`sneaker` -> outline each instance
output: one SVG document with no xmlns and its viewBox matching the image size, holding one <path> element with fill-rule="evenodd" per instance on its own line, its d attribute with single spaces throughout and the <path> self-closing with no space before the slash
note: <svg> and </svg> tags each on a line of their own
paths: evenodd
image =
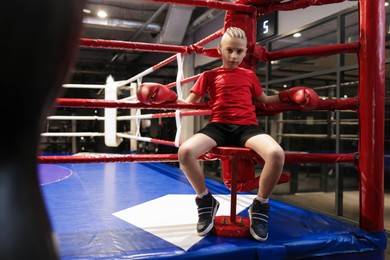
<svg viewBox="0 0 390 260">
<path fill-rule="evenodd" d="M 198 207 L 198 215 L 199 217 L 197 225 L 197 231 L 199 236 L 204 236 L 208 234 L 212 229 L 214 226 L 214 219 L 219 206 L 219 202 L 211 195 L 211 193 L 206 194 L 208 195 L 203 196 L 203 198 L 196 198 L 196 203 Z"/>
<path fill-rule="evenodd" d="M 259 241 L 263 241 L 267 240 L 268 236 L 268 231 L 267 227 L 268 221 L 268 216 L 270 208 L 270 204 L 269 203 L 265 203 L 263 204 L 259 201 L 255 199 L 254 200 L 251 206 L 248 211 L 250 220 L 250 232 L 253 238 L 254 238 Z"/>
</svg>

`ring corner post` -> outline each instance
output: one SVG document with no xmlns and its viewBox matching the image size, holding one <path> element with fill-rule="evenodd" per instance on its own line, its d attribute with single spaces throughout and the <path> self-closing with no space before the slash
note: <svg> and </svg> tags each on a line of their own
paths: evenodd
<svg viewBox="0 0 390 260">
<path fill-rule="evenodd" d="M 358 162 L 360 178 L 360 228 L 366 231 L 384 231 L 384 101 L 385 79 L 385 9 L 384 0 L 377 1 L 359 0 L 359 21 L 360 31 L 359 40 L 360 44 L 359 53 L 359 88 L 358 93 L 360 106 L 359 109 L 359 162 Z"/>
</svg>

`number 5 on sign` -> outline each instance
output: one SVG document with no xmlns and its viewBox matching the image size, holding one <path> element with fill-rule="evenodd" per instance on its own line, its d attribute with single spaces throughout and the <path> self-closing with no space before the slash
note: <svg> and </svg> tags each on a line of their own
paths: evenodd
<svg viewBox="0 0 390 260">
<path fill-rule="evenodd" d="M 266 20 L 263 22 L 263 34 L 267 34 L 269 31 L 268 22 L 270 21 Z"/>
</svg>

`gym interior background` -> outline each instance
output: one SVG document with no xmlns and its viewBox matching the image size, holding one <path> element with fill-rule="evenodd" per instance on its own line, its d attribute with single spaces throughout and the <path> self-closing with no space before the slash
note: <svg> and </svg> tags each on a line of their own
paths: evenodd
<svg viewBox="0 0 390 260">
<path fill-rule="evenodd" d="M 359 212 L 359 182 L 356 168 L 351 164 L 299 164 L 286 165 L 286 170 L 292 173 L 292 181 L 279 185 L 275 191 L 273 199 L 354 222 L 358 222 Z M 271 116 L 259 117 L 259 120 L 286 151 L 317 153 L 349 153 L 358 151 L 358 118 L 355 111 L 289 111 Z M 356 54 L 342 54 L 324 57 L 307 57 L 291 58 L 273 62 L 258 62 L 256 73 L 269 95 L 294 86 L 310 86 L 323 98 L 344 98 L 357 96 L 358 88 L 358 62 Z M 353 42 L 358 41 L 358 12 L 356 3 L 350 7 L 294 29 L 283 31 L 277 26 L 278 12 L 267 18 L 275 23 L 271 31 L 267 31 L 267 35 L 259 36 L 258 43 L 271 51 Z M 116 80 L 125 79 L 137 74 L 172 54 L 144 54 L 134 51 L 130 52 L 107 50 L 94 50 L 81 48 L 70 83 L 91 84 L 104 84 L 108 76 L 112 75 Z M 116 31 L 98 24 L 92 15 L 86 15 L 85 26 L 83 37 L 144 42 L 156 42 L 165 20 L 171 14 L 163 4 L 153 4 L 140 1 L 128 1 L 127 6 L 121 1 L 87 1 L 87 8 L 94 10 L 105 2 L 112 11 L 121 12 L 121 16 L 135 14 L 148 23 L 143 29 L 135 26 L 130 32 L 123 28 Z M 40 147 L 40 154 L 72 154 L 84 152 L 99 153 L 176 153 L 178 148 L 139 141 L 134 150 L 129 140 L 125 140 L 117 147 L 107 147 L 102 137 L 48 137 L 42 136 Z M 187 30 L 184 32 L 182 40 L 173 44 L 185 45 L 196 37 L 206 36 L 210 28 L 221 28 L 223 24 L 223 12 L 201 8 L 196 8 L 190 11 Z M 390 134 L 390 7 L 386 7 L 386 57 L 385 124 L 385 205 L 390 205 Z M 104 122 L 99 120 L 78 121 L 74 120 L 48 120 L 46 132 L 104 132 Z M 166 118 L 142 121 L 141 135 L 167 140 L 174 140 L 176 127 L 174 119 Z M 158 82 L 166 84 L 176 81 L 177 67 L 173 64 L 153 74 L 145 77 L 144 81 Z M 56 108 L 54 115 L 103 116 L 103 109 Z M 65 89 L 63 97 L 76 98 L 104 98 L 102 91 L 94 89 Z M 221 180 L 219 161 L 202 162 L 208 177 Z M 194 62 L 194 74 L 219 66 L 221 61 L 211 59 L 207 62 Z M 193 117 L 194 132 L 208 121 L 207 116 Z M 129 122 L 122 121 L 118 123 L 118 132 L 132 132 Z M 390 231 L 390 207 L 385 207 L 385 230 Z M 118 98 L 130 95 L 128 91 L 124 90 L 118 94 Z M 128 115 L 128 110 L 118 110 L 119 115 Z M 206 14 L 213 18 L 201 23 Z M 262 167 L 257 164 L 255 172 L 260 173 Z M 150 21 L 154 14 L 156 19 Z M 161 26 L 155 29 L 152 25 Z"/>
</svg>

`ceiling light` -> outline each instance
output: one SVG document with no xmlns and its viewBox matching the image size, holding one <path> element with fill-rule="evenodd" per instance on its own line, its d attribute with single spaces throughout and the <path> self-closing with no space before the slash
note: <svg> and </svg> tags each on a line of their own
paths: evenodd
<svg viewBox="0 0 390 260">
<path fill-rule="evenodd" d="M 106 18 L 107 16 L 107 12 L 103 10 L 99 10 L 101 11 L 98 11 L 97 16 L 98 14 L 98 17 L 102 18 Z"/>
<path fill-rule="evenodd" d="M 89 14 L 91 13 L 91 10 L 87 9 L 83 9 L 83 12 Z"/>
<path fill-rule="evenodd" d="M 296 38 L 301 37 L 301 33 L 297 32 L 298 33 L 294 33 L 293 36 L 294 37 Z"/>
</svg>

